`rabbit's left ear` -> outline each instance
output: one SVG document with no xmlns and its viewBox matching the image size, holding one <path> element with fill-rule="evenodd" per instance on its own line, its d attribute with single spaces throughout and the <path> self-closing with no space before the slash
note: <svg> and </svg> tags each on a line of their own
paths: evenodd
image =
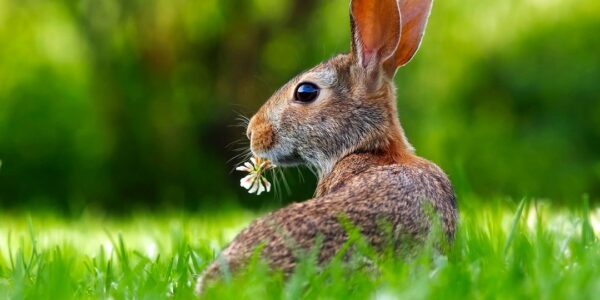
<svg viewBox="0 0 600 300">
<path fill-rule="evenodd" d="M 391 58 L 394 54 L 400 40 L 400 33 L 401 29 L 400 14 L 397 0 L 352 0 L 350 9 L 351 16 L 352 38 L 352 53 L 358 65 L 366 69 L 367 73 L 373 74 L 378 72 L 385 61 Z"/>
<path fill-rule="evenodd" d="M 427 23 L 431 10 L 433 0 L 398 0 L 400 7 L 400 11 L 402 24 L 401 27 L 401 38 L 397 48 L 392 58 L 385 62 L 384 68 L 389 77 L 393 77 L 396 70 L 409 62 L 419 48 Z"/>
</svg>

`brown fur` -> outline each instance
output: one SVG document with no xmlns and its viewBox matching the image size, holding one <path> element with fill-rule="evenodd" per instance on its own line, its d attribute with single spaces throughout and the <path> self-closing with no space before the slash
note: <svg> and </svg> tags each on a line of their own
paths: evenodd
<svg viewBox="0 0 600 300">
<path fill-rule="evenodd" d="M 388 14 L 378 19 L 382 8 L 397 7 L 395 0 L 378 0 L 386 3 L 376 5 L 370 0 L 353 0 L 351 14 L 361 19 L 352 18 L 353 43 L 351 53 L 336 56 L 297 76 L 276 92 L 260 109 L 250 122 L 247 132 L 255 155 L 270 159 L 279 166 L 306 164 L 318 170 L 319 180 L 314 198 L 300 203 L 295 203 L 256 220 L 236 237 L 204 272 L 198 281 L 198 292 L 203 288 L 203 283 L 218 278 L 224 267 L 234 272 L 243 266 L 258 246 L 262 245 L 261 255 L 272 267 L 290 274 L 296 265 L 298 250 L 313 249 L 318 236 L 322 238 L 319 250 L 319 262 L 327 262 L 349 238 L 339 221 L 344 216 L 358 228 L 375 249 L 380 249 L 389 238 L 382 231 L 381 222 L 388 222 L 392 226 L 394 244 L 401 248 L 408 240 L 423 241 L 431 229 L 431 218 L 426 212 L 426 206 L 431 206 L 440 219 L 448 241 L 453 241 L 458 215 L 454 193 L 450 182 L 442 170 L 434 164 L 415 155 L 398 120 L 393 79 L 395 69 L 409 60 L 419 45 L 431 4 L 431 0 L 399 0 L 400 14 Z M 300 82 L 312 82 L 321 88 L 318 98 L 313 103 L 299 103 L 294 100 L 294 91 Z M 408 29 L 406 37 L 395 38 L 384 31 L 400 23 L 389 16 L 401 16 L 405 9 L 411 15 L 402 21 L 403 33 Z"/>
<path fill-rule="evenodd" d="M 265 117 L 264 113 L 258 113 L 251 121 L 248 126 L 248 128 L 251 128 L 254 133 L 254 137 L 251 141 L 251 148 L 257 151 L 264 151 L 269 149 L 272 145 L 274 141 L 273 135 L 273 131 L 272 127 L 269 123 L 265 121 Z"/>
</svg>

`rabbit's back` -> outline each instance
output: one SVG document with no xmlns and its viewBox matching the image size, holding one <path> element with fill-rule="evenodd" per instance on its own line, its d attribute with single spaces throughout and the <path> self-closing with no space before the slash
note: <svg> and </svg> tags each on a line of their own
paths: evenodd
<svg viewBox="0 0 600 300">
<path fill-rule="evenodd" d="M 335 186 L 331 192 L 323 196 L 299 203 L 295 203 L 258 219 L 240 233 L 222 253 L 222 260 L 234 269 L 242 265 L 253 254 L 257 246 L 262 245 L 261 255 L 273 268 L 282 270 L 287 273 L 292 271 L 299 253 L 313 248 L 318 236 L 320 240 L 319 259 L 322 263 L 331 258 L 347 240 L 347 231 L 340 222 L 341 218 L 345 218 L 358 228 L 376 250 L 389 242 L 390 230 L 384 227 L 391 227 L 395 244 L 400 244 L 404 241 L 422 241 L 429 231 L 431 220 L 426 207 L 431 207 L 439 217 L 443 229 L 448 239 L 453 240 L 457 215 L 454 193 L 447 177 L 437 166 L 429 162 L 422 162 L 417 165 L 391 165 L 370 167 Z M 213 269 L 219 269 L 216 264 Z"/>
</svg>

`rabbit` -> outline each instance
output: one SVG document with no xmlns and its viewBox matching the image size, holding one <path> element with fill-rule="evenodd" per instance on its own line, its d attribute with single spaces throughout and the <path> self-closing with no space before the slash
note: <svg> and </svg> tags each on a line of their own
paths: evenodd
<svg viewBox="0 0 600 300">
<path fill-rule="evenodd" d="M 318 182 L 314 198 L 282 208 L 256 220 L 238 234 L 216 259 L 198 278 L 196 292 L 201 293 L 207 283 L 217 280 L 225 272 L 235 272 L 245 265 L 258 246 L 262 247 L 259 255 L 272 268 L 291 275 L 297 262 L 295 247 L 302 249 L 312 249 L 319 239 L 318 262 L 324 263 L 334 256 L 349 237 L 340 220 L 341 215 L 358 228 L 374 249 L 381 249 L 385 242 L 385 235 L 381 229 L 381 219 L 391 224 L 395 237 L 407 237 L 420 242 L 429 233 L 432 222 L 424 206 L 429 205 L 440 222 L 444 237 L 450 242 L 454 238 L 458 216 L 455 194 L 447 175 L 435 164 L 417 156 L 408 141 L 398 119 L 395 89 L 393 79 L 397 69 L 410 61 L 420 45 L 432 6 L 432 0 L 351 0 L 350 11 L 352 40 L 350 53 L 337 55 L 300 74 L 279 89 L 258 111 L 250 120 L 247 130 L 251 150 L 255 156 L 269 159 L 278 166 L 309 165 L 317 170 Z"/>
</svg>

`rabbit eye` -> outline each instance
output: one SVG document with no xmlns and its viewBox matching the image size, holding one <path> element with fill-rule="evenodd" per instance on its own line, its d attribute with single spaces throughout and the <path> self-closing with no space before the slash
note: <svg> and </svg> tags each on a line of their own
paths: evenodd
<svg viewBox="0 0 600 300">
<path fill-rule="evenodd" d="M 296 89 L 294 97 L 296 101 L 307 103 L 314 101 L 318 96 L 319 94 L 319 87 L 312 83 L 300 83 Z"/>
</svg>

